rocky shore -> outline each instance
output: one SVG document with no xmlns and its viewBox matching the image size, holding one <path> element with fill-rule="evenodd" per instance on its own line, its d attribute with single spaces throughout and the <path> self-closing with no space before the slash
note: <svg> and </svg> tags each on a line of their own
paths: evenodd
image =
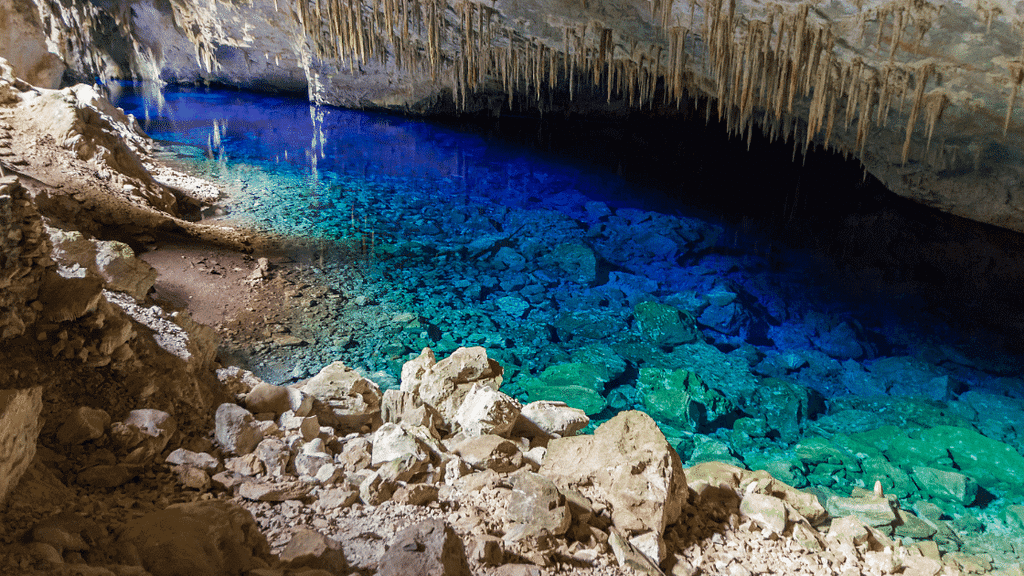
<svg viewBox="0 0 1024 576">
<path fill-rule="evenodd" d="M 192 222 L 182 216 L 213 199 L 188 179 L 151 165 L 143 134 L 85 86 L 55 92 L 25 86 L 8 73 L 0 81 L 0 166 L 7 174 L 0 179 L 0 367 L 0 571 L 11 574 L 170 575 L 470 574 L 521 575 L 562 574 L 902 574 L 1021 573 L 1020 565 L 993 565 L 993 555 L 951 550 L 961 529 L 935 504 L 906 509 L 893 481 L 838 494 L 800 491 L 783 482 L 786 470 L 750 471 L 724 462 L 685 463 L 657 423 L 645 413 L 628 409 L 594 427 L 586 410 L 547 399 L 524 402 L 502 391 L 507 367 L 482 347 L 450 347 L 437 356 L 428 348 L 402 365 L 400 378 L 383 386 L 336 360 L 281 387 L 217 359 L 217 332 L 152 299 L 155 274 L 131 249 L 169 233 L 197 244 L 251 248 L 259 242 L 244 231 Z M 932 489 L 968 505 L 982 485 L 998 491 L 1017 484 L 1020 454 L 998 442 L 981 443 L 988 462 L 967 476 L 928 466 L 935 458 L 948 457 L 964 468 L 981 441 L 949 425 L 933 443 L 917 436 L 899 452 L 920 457 L 914 480 L 933 479 Z M 636 304 L 647 336 L 680 346 L 693 341 L 685 316 L 657 305 Z M 865 446 L 807 442 L 797 449 L 816 475 L 838 474 Z M 714 391 L 683 374 L 653 371 L 643 377 L 665 395 L 684 394 L 712 407 Z M 268 261 L 256 260 L 248 271 L 254 290 L 277 290 Z M 1010 506 L 1004 521 L 1024 522 L 1024 510 Z M 875 476 L 902 480 L 902 468 L 892 467 Z M 579 378 L 580 366 L 546 378 Z M 752 394 L 781 390 L 751 383 Z M 749 438 L 760 438 L 751 421 Z"/>
</svg>

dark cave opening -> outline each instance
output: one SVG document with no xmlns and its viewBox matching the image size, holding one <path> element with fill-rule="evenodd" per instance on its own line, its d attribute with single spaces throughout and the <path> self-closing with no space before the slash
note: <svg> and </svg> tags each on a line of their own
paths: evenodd
<svg viewBox="0 0 1024 576">
<path fill-rule="evenodd" d="M 833 278 L 835 289 L 856 298 L 879 299 L 914 293 L 928 301 L 933 312 L 956 324 L 965 334 L 995 331 L 1000 346 L 1013 353 L 1024 352 L 1019 336 L 1024 327 L 1024 297 L 1017 288 L 1024 280 L 1024 235 L 936 210 L 896 195 L 870 174 L 856 158 L 820 148 L 794 150 L 792 139 L 771 139 L 756 129 L 749 139 L 729 135 L 724 122 L 707 115 L 703 105 L 671 115 L 637 112 L 619 120 L 597 120 L 579 115 L 549 114 L 542 117 L 505 114 L 498 118 L 467 117 L 436 119 L 450 126 L 479 133 L 499 141 L 527 145 L 569 162 L 614 169 L 617 174 L 652 191 L 650 197 L 623 199 L 626 203 L 660 211 L 709 215 L 737 227 L 737 236 L 723 240 L 723 249 L 752 251 L 770 259 L 783 248 L 803 250 Z"/>
</svg>

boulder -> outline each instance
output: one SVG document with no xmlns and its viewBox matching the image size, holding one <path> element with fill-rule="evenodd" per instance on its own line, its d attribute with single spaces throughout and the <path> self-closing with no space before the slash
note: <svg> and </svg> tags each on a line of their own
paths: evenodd
<svg viewBox="0 0 1024 576">
<path fill-rule="evenodd" d="M 312 568 L 325 570 L 332 574 L 348 574 L 348 566 L 339 543 L 316 531 L 306 528 L 299 528 L 292 536 L 288 543 L 280 553 L 281 560 L 288 563 L 290 569 L 305 568 Z"/>
<path fill-rule="evenodd" d="M 219 406 L 215 414 L 215 436 L 217 441 L 228 454 L 243 455 L 253 451 L 263 438 L 263 433 L 250 412 L 235 404 L 225 403 Z"/>
<path fill-rule="evenodd" d="M 501 473 L 514 471 L 522 465 L 522 455 L 516 444 L 511 441 L 495 435 L 482 435 L 467 439 L 456 446 L 454 451 L 467 463 L 475 468 L 482 470 L 491 470 Z"/>
<path fill-rule="evenodd" d="M 390 542 L 386 551 L 378 563 L 376 576 L 407 576 L 412 574 L 427 576 L 467 576 L 471 574 L 464 545 L 452 528 L 440 520 L 432 519 L 419 522 L 398 532 Z"/>
<path fill-rule="evenodd" d="M 832 516 L 837 518 L 849 516 L 853 516 L 868 526 L 878 527 L 892 525 L 897 518 L 887 497 L 872 496 L 861 498 L 830 496 L 826 502 L 826 509 Z"/>
<path fill-rule="evenodd" d="M 556 387 L 578 386 L 594 390 L 599 393 L 603 392 L 612 375 L 610 370 L 600 365 L 586 362 L 573 362 L 548 366 L 537 377 L 548 385 Z"/>
<path fill-rule="evenodd" d="M 497 391 L 502 383 L 503 368 L 497 362 L 488 358 L 485 349 L 481 347 L 458 348 L 447 358 L 435 363 L 433 353 L 428 349 L 424 349 L 420 356 L 404 366 L 402 373 L 401 390 L 415 393 L 426 403 L 434 407 L 449 427 L 455 425 L 455 417 L 464 399 L 475 384 L 483 385 Z"/>
<path fill-rule="evenodd" d="M 768 421 L 772 429 L 776 430 L 783 441 L 794 442 L 800 437 L 803 424 L 811 415 L 812 404 L 807 390 L 801 386 L 779 378 L 763 378 L 744 406 L 747 411 Z"/>
<path fill-rule="evenodd" d="M 965 506 L 969 506 L 975 501 L 978 491 L 978 484 L 970 477 L 955 471 L 919 466 L 912 468 L 912 477 L 923 493 L 937 499 L 953 502 Z"/>
<path fill-rule="evenodd" d="M 772 534 L 781 535 L 785 532 L 788 518 L 787 509 L 784 502 L 777 497 L 756 493 L 751 493 L 743 496 L 739 509 L 742 515 L 755 521 L 762 529 L 769 530 Z"/>
<path fill-rule="evenodd" d="M 111 417 L 105 410 L 83 406 L 74 409 L 70 412 L 57 432 L 57 441 L 66 445 L 76 445 L 102 437 L 111 422 Z"/>
<path fill-rule="evenodd" d="M 129 522 L 120 538 L 121 543 L 135 546 L 146 570 L 155 576 L 219 576 L 242 575 L 273 561 L 267 541 L 249 512 L 237 504 L 220 500 L 208 500 L 173 505 L 164 510 L 151 513 Z"/>
<path fill-rule="evenodd" d="M 954 426 L 937 426 L 920 431 L 919 442 L 929 453 L 946 457 L 951 456 L 960 472 L 974 479 L 978 485 L 990 490 L 997 490 L 1019 495 L 1024 494 L 1024 457 L 1010 445 L 989 438 L 973 430 Z M 938 461 L 924 462 L 924 465 L 935 465 Z"/>
<path fill-rule="evenodd" d="M 267 482 L 256 480 L 251 480 L 240 484 L 237 495 L 252 501 L 281 502 L 288 500 L 299 500 L 304 498 L 313 490 L 314 486 L 303 482 L 293 481 Z"/>
<path fill-rule="evenodd" d="M 288 392 L 289 388 L 274 385 L 263 382 L 256 385 L 245 397 L 245 407 L 251 414 L 273 413 L 276 417 L 291 409 L 291 404 Z"/>
<path fill-rule="evenodd" d="M 86 468 L 79 473 L 76 478 L 76 482 L 81 485 L 96 488 L 113 488 L 124 484 L 134 479 L 140 472 L 140 466 L 131 466 L 123 464 L 102 464 Z"/>
<path fill-rule="evenodd" d="M 337 462 L 342 465 L 347 474 L 351 474 L 366 469 L 371 465 L 372 457 L 372 445 L 369 439 L 362 437 L 357 437 L 345 442 L 341 451 L 336 458 Z"/>
<path fill-rule="evenodd" d="M 39 296 L 38 300 L 43 307 L 42 312 L 42 318 L 54 322 L 65 322 L 75 320 L 87 314 L 96 310 L 102 297 L 103 282 L 98 278 L 92 276 L 64 278 L 55 271 L 51 269 L 45 273 L 42 284 L 39 288 Z"/>
<path fill-rule="evenodd" d="M 269 476 L 276 477 L 284 475 L 289 469 L 289 463 L 291 459 L 291 453 L 289 447 L 281 440 L 277 438 L 263 438 L 251 453 L 263 464 L 263 468 Z"/>
<path fill-rule="evenodd" d="M 542 475 L 527 471 L 520 471 L 510 477 L 512 492 L 508 502 L 508 516 L 517 526 L 506 526 L 506 534 L 515 534 L 518 539 L 536 537 L 543 533 L 556 536 L 564 534 L 569 528 L 572 516 L 564 498 L 552 481 Z"/>
<path fill-rule="evenodd" d="M 260 384 L 265 384 L 265 382 L 251 372 L 231 365 L 230 367 L 217 369 L 215 374 L 227 393 L 237 395 L 242 394 L 246 394 Z"/>
<path fill-rule="evenodd" d="M 700 339 L 700 332 L 695 319 L 692 315 L 670 305 L 651 301 L 638 302 L 634 308 L 634 316 L 637 328 L 646 340 L 657 346 L 673 347 L 694 342 Z"/>
<path fill-rule="evenodd" d="M 679 458 L 651 417 L 637 410 L 621 413 L 598 427 L 592 436 L 579 436 L 557 439 L 550 442 L 540 473 L 549 478 L 561 489 L 577 490 L 610 508 L 613 524 L 621 530 L 633 533 L 652 531 L 662 534 L 666 526 L 678 519 L 687 495 L 686 481 Z"/>
<path fill-rule="evenodd" d="M 334 362 L 323 369 L 298 389 L 315 400 L 314 409 L 324 425 L 335 427 L 339 435 L 355 432 L 372 431 L 381 424 L 380 411 L 382 394 L 377 384 L 363 377 L 359 373 L 340 362 Z"/>
<path fill-rule="evenodd" d="M 301 417 L 296 415 L 291 410 L 287 410 L 282 414 L 278 420 L 279 429 L 284 430 L 287 434 L 298 433 L 302 440 L 308 442 L 319 436 L 320 432 L 320 421 L 317 415 Z"/>
<path fill-rule="evenodd" d="M 549 401 L 543 400 L 529 403 L 523 407 L 515 429 L 516 434 L 521 432 L 525 435 L 533 436 L 537 432 L 550 437 L 558 437 L 573 436 L 589 424 L 590 420 L 585 411 L 578 408 L 569 407 L 564 401 Z"/>
<path fill-rule="evenodd" d="M 601 413 L 607 408 L 607 402 L 603 396 L 591 388 L 576 385 L 558 386 L 551 385 L 537 378 L 524 378 L 518 383 L 523 387 L 530 402 L 549 401 L 559 401 L 584 412 L 584 414 L 591 417 Z"/>
<path fill-rule="evenodd" d="M 68 512 L 62 512 L 42 520 L 32 528 L 28 535 L 28 539 L 32 542 L 42 543 L 53 547 L 61 556 L 66 552 L 85 552 L 97 544 L 109 544 L 107 530 L 95 521 L 79 514 Z"/>
<path fill-rule="evenodd" d="M 384 502 L 389 500 L 399 485 L 392 479 L 385 478 L 381 471 L 374 471 L 365 477 L 359 484 L 359 496 L 361 501 L 368 506 L 377 506 Z"/>
<path fill-rule="evenodd" d="M 157 271 L 143 260 L 137 257 L 130 246 L 122 242 L 111 240 L 95 241 L 95 267 L 98 274 L 104 281 L 108 289 L 126 293 L 139 300 L 144 299 L 154 284 L 157 278 Z"/>
<path fill-rule="evenodd" d="M 641 368 L 638 379 L 637 389 L 646 412 L 659 421 L 667 423 L 685 431 L 706 433 L 717 426 L 711 424 L 725 419 L 738 417 L 739 413 L 735 405 L 720 392 L 710 388 L 695 372 L 688 370 L 672 370 L 657 368 Z"/>
<path fill-rule="evenodd" d="M 151 409 L 132 410 L 122 422 L 114 423 L 111 427 L 111 435 L 116 445 L 124 452 L 128 453 L 122 461 L 127 464 L 136 465 L 148 463 L 165 449 L 168 443 L 177 431 L 177 424 L 174 418 L 169 414 L 160 410 Z"/>
<path fill-rule="evenodd" d="M 392 461 L 409 458 L 418 462 L 429 462 L 431 455 L 430 451 L 421 440 L 399 425 L 391 423 L 385 423 L 373 435 L 371 439 L 372 448 L 371 455 L 371 465 L 375 468 Z"/>
<path fill-rule="evenodd" d="M 454 421 L 466 436 L 478 436 L 484 434 L 492 434 L 505 437 L 512 429 L 521 412 L 522 406 L 518 401 L 511 397 L 482 383 L 476 383 L 469 391 L 455 415 Z"/>
<path fill-rule="evenodd" d="M 425 403 L 414 393 L 396 389 L 390 389 L 383 393 L 381 408 L 382 421 L 409 426 L 421 426 L 425 428 L 436 438 L 440 438 L 437 428 L 443 423 L 439 413 L 431 406 Z"/>
<path fill-rule="evenodd" d="M 419 483 L 415 483 L 402 486 L 396 490 L 391 499 L 395 502 L 402 504 L 421 506 L 437 501 L 439 493 L 439 488 L 433 484 Z"/>
<path fill-rule="evenodd" d="M 191 451 L 183 448 L 179 448 L 170 453 L 166 459 L 167 464 L 178 465 L 188 465 L 211 472 L 215 472 L 219 465 L 218 459 L 208 453 Z"/>
<path fill-rule="evenodd" d="M 303 445 L 301 450 L 295 455 L 293 464 L 295 472 L 301 478 L 315 477 L 324 482 L 329 482 L 342 475 L 334 464 L 333 457 L 327 450 L 319 438 Z"/>
<path fill-rule="evenodd" d="M 842 322 L 830 328 L 822 328 L 813 340 L 818 349 L 835 359 L 840 360 L 858 359 L 864 356 L 865 352 L 864 347 L 859 343 L 864 339 L 850 322 Z"/>
<path fill-rule="evenodd" d="M 94 276 L 102 280 L 107 289 L 128 294 L 137 300 L 143 300 L 157 279 L 157 271 L 144 261 L 136 257 L 130 246 L 122 242 L 111 240 L 102 241 L 86 238 L 81 232 L 64 230 L 47 226 L 47 232 L 53 244 L 52 257 L 57 264 L 59 272 L 65 277 L 77 277 Z"/>
<path fill-rule="evenodd" d="M 565 242 L 555 246 L 551 253 L 544 259 L 557 266 L 571 281 L 583 284 L 589 284 L 595 281 L 597 274 L 597 257 L 592 248 L 581 242 Z"/>
</svg>

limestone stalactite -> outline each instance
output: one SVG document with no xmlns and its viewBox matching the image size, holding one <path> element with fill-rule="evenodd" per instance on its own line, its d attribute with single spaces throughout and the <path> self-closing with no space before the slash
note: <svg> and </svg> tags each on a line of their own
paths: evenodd
<svg viewBox="0 0 1024 576">
<path fill-rule="evenodd" d="M 292 22 L 311 85 L 337 73 L 358 76 L 369 66 L 416 75 L 448 90 L 457 109 L 503 102 L 509 107 L 549 108 L 578 101 L 617 103 L 631 109 L 681 108 L 692 99 L 708 99 L 714 116 L 726 122 L 730 132 L 748 140 L 759 125 L 772 138 L 800 140 L 800 147 L 841 145 L 862 153 L 876 132 L 899 127 L 906 130 L 900 158 L 907 163 L 917 140 L 926 154 L 945 110 L 970 98 L 957 90 L 927 91 L 943 87 L 939 70 L 928 66 L 921 44 L 942 13 L 942 6 L 925 0 L 894 0 L 863 9 L 856 23 L 860 44 L 853 48 L 849 30 L 839 28 L 815 3 L 769 4 L 754 15 L 741 0 L 652 0 L 639 6 L 646 29 L 644 38 L 633 28 L 618 28 L 616 21 L 590 15 L 598 6 L 583 5 L 577 19 L 560 17 L 541 24 L 508 13 L 512 8 L 495 0 L 275 0 L 274 7 Z M 212 76 L 217 69 L 223 34 L 197 13 L 201 8 L 189 0 L 171 0 L 170 6 L 177 28 L 192 42 L 198 65 Z M 78 43 L 87 45 L 101 11 L 80 0 L 42 0 L 55 12 L 65 4 L 78 8 L 78 13 L 61 8 L 64 19 L 77 21 Z M 1009 132 L 1020 84 L 1024 83 L 1024 66 L 1016 60 L 1001 64 L 1008 70 L 1004 134 Z M 975 12 L 986 27 L 996 26 L 1002 16 L 995 4 L 979 3 Z M 135 42 L 136 63 L 156 59 L 155 52 Z M 238 4 L 222 0 L 210 0 L 201 9 L 215 11 Z M 115 22 L 131 23 L 130 10 L 116 13 Z M 923 113 L 923 130 L 915 125 Z M 544 26 L 558 30 L 553 37 Z"/>
</svg>

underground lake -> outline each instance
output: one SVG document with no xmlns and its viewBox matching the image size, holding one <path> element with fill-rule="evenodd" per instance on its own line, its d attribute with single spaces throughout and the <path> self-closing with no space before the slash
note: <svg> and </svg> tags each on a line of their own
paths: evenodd
<svg viewBox="0 0 1024 576">
<path fill-rule="evenodd" d="M 302 280 L 282 296 L 294 313 L 266 329 L 262 339 L 225 336 L 223 351 L 269 382 L 288 385 L 339 359 L 386 389 L 398 386 L 402 365 L 429 347 L 439 359 L 461 347 L 480 346 L 504 368 L 502 391 L 522 401 L 559 400 L 586 411 L 594 426 L 625 410 L 642 409 L 656 420 L 686 466 L 713 459 L 769 473 L 788 484 L 827 496 L 880 487 L 905 508 L 954 528 L 932 536 L 944 550 L 983 551 L 1005 561 L 1024 557 L 1024 384 L 1020 378 L 1020 235 L 947 217 L 890 196 L 856 166 L 833 154 L 791 153 L 791 146 L 758 138 L 754 154 L 702 118 L 680 121 L 672 141 L 654 141 L 639 129 L 596 123 L 560 130 L 526 119 L 441 124 L 390 115 L 311 105 L 303 98 L 204 88 L 169 88 L 156 98 L 126 84 L 114 100 L 161 144 L 161 156 L 219 185 L 227 196 L 206 218 L 254 228 L 279 238 L 287 248 L 277 265 L 301 271 Z"/>
</svg>

